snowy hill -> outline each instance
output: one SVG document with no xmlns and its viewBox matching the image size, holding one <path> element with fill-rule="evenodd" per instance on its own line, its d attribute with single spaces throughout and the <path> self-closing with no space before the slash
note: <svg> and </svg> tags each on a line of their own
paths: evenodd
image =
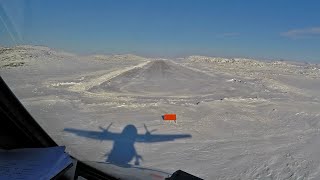
<svg viewBox="0 0 320 180">
<path fill-rule="evenodd" d="M 17 46 L 8 48 L 4 47 L 0 48 L 0 67 L 14 67 L 26 65 L 29 63 L 33 63 L 35 61 L 58 60 L 68 58 L 75 57 L 76 55 L 69 53 L 64 52 L 62 51 L 58 51 L 42 46 L 37 46 L 23 45 L 21 46 Z"/>
</svg>

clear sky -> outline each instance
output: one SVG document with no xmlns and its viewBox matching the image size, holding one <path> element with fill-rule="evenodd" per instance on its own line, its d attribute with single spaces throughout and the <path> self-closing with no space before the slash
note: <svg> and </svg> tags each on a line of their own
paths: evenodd
<svg viewBox="0 0 320 180">
<path fill-rule="evenodd" d="M 276 58 L 320 62 L 320 1 L 316 0 L 235 0 L 141 0 L 45 0 L 31 0 L 27 1 L 17 0 L 0 0 L 0 45 L 27 44 L 44 45 L 51 47 L 84 54 L 99 53 L 132 53 L 140 55 L 172 57 L 192 55 L 233 56 L 265 58 Z"/>
</svg>

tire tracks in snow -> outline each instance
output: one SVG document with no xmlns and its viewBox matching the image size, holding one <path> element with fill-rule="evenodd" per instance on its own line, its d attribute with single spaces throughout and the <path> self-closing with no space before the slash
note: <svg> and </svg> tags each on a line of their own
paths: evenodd
<svg viewBox="0 0 320 180">
<path fill-rule="evenodd" d="M 103 83 L 104 82 L 109 80 L 126 72 L 136 68 L 141 68 L 149 63 L 151 61 L 147 61 L 134 66 L 132 66 L 122 69 L 107 73 L 97 78 L 91 79 L 90 81 L 84 82 L 79 83 L 69 87 L 69 90 L 76 92 L 82 92 L 86 91 L 95 86 L 97 86 Z"/>
</svg>

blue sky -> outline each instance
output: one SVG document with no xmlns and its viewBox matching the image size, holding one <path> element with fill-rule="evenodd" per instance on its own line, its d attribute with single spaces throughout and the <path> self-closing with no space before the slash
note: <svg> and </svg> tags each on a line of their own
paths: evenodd
<svg viewBox="0 0 320 180">
<path fill-rule="evenodd" d="M 17 0 L 0 0 L 0 44 L 4 45 L 25 44 L 43 45 L 83 54 L 102 53 L 108 54 L 121 53 L 132 53 L 140 55 L 171 57 L 193 55 L 230 56 L 251 57 L 273 59 L 288 59 L 306 61 L 320 62 L 320 1 L 312 0 L 307 1 L 283 0 L 233 0 L 222 0 L 218 1 L 210 0 L 126 0 L 56 0 L 52 1 L 46 0 L 31 0 L 27 1 Z"/>
</svg>

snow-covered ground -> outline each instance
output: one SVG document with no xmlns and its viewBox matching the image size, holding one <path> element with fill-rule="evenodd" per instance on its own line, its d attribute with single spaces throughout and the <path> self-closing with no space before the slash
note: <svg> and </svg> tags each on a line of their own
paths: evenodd
<svg viewBox="0 0 320 180">
<path fill-rule="evenodd" d="M 43 128 L 51 135 L 58 144 L 66 145 L 69 153 L 84 161 L 97 162 L 114 173 L 118 171 L 123 175 L 123 170 L 132 175 L 133 172 L 148 170 L 150 179 L 159 179 L 180 169 L 205 179 L 320 179 L 320 138 L 319 133 L 320 123 L 320 70 L 319 65 L 278 61 L 271 62 L 237 58 L 233 59 L 192 56 L 177 60 L 164 60 L 150 59 L 132 55 L 94 56 L 81 56 L 37 46 L 21 46 L 0 49 L 0 73 L 9 86 Z M 161 116 L 166 113 L 177 113 L 177 123 L 164 122 Z"/>
</svg>

